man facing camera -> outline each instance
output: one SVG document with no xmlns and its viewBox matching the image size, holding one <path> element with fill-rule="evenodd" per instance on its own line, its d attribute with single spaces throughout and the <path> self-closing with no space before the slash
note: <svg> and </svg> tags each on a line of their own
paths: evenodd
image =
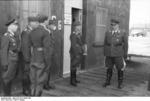
<svg viewBox="0 0 150 101">
<path fill-rule="evenodd" d="M 113 19 L 111 21 L 111 29 L 107 31 L 105 35 L 104 48 L 105 61 L 105 65 L 107 68 L 106 81 L 103 86 L 104 87 L 106 87 L 110 85 L 110 83 L 113 71 L 114 65 L 117 69 L 118 73 L 118 87 L 120 90 L 123 86 L 122 87 L 123 79 L 123 71 L 124 73 L 123 69 L 125 65 L 125 63 L 124 58 L 127 57 L 128 43 L 128 39 L 127 35 L 124 31 L 120 29 L 119 24 L 121 22 L 117 21 L 119 20 Z"/>
<path fill-rule="evenodd" d="M 14 80 L 17 68 L 18 56 L 19 49 L 18 51 L 19 43 L 17 41 L 16 33 L 18 29 L 18 24 L 16 20 L 14 19 L 9 20 L 6 24 L 7 28 L 7 32 L 2 36 L 1 43 L 1 60 L 2 70 L 3 68 L 2 72 L 3 88 L 4 96 L 11 96 L 11 85 L 13 80 Z"/>
</svg>

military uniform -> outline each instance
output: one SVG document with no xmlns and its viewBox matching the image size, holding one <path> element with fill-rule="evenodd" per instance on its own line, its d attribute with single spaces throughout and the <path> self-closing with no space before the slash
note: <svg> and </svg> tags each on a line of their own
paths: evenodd
<svg viewBox="0 0 150 101">
<path fill-rule="evenodd" d="M 31 53 L 29 52 L 31 52 L 29 44 L 29 35 L 32 30 L 32 28 L 28 26 L 23 30 L 23 31 L 21 35 L 21 55 L 23 63 L 22 73 L 23 73 L 22 85 L 23 89 L 23 94 L 28 95 L 30 94 L 30 79 L 29 75 L 30 71 L 30 59 L 31 55 L 30 57 Z"/>
<path fill-rule="evenodd" d="M 2 38 L 1 43 L 1 64 L 3 68 L 2 74 L 3 84 L 4 82 L 3 86 L 4 86 L 3 88 L 5 95 L 11 95 L 11 83 L 15 76 L 17 67 L 18 55 L 18 45 L 17 40 L 14 33 L 9 31 L 7 32 L 6 32 Z"/>
<path fill-rule="evenodd" d="M 111 30 L 107 31 L 105 35 L 104 48 L 104 55 L 106 56 L 105 60 L 105 64 L 107 68 L 107 76 L 106 83 L 102 86 L 107 87 L 105 86 L 110 85 L 110 82 L 112 75 L 114 65 L 115 65 L 118 71 L 118 88 L 122 88 L 120 86 L 122 85 L 123 79 L 123 73 L 122 69 L 124 66 L 124 56 L 128 55 L 127 54 L 128 44 L 128 38 L 126 33 L 125 32 L 125 31 L 118 29 L 120 30 L 115 31 Z"/>
<path fill-rule="evenodd" d="M 73 32 L 70 37 L 71 43 L 70 53 L 71 59 L 71 79 L 70 83 L 74 86 L 77 86 L 77 80 L 76 78 L 77 66 L 78 68 L 81 63 L 81 60 L 83 52 L 83 46 L 82 48 L 83 44 L 81 38 L 80 32 L 79 34 L 76 34 L 76 32 Z"/>
<path fill-rule="evenodd" d="M 48 90 L 51 89 L 55 89 L 55 85 L 51 82 L 50 77 L 51 79 L 51 73 L 52 63 L 57 60 L 54 60 L 54 45 L 55 43 L 53 34 L 51 30 L 49 29 L 51 28 L 45 27 L 44 26 L 45 30 L 47 30 L 49 33 L 50 37 L 51 51 L 49 52 L 50 54 L 50 58 L 49 65 L 50 63 L 49 68 L 48 75 L 46 83 L 45 81 L 44 89 Z"/>
<path fill-rule="evenodd" d="M 30 69 L 31 88 L 31 94 L 36 96 L 41 95 L 43 86 L 47 79 L 48 72 L 50 64 L 50 58 L 51 52 L 50 54 L 51 49 L 50 38 L 49 32 L 46 30 L 45 29 L 42 25 L 38 25 L 40 26 L 32 31 L 31 32 L 29 36 L 30 41 L 30 45 L 32 49 Z"/>
</svg>

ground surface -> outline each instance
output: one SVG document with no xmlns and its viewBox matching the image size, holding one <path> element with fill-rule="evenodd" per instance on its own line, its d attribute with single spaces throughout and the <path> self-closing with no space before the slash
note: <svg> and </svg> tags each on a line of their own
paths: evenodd
<svg viewBox="0 0 150 101">
<path fill-rule="evenodd" d="M 58 80 L 55 82 L 56 88 L 55 90 L 45 91 L 44 89 L 42 97 L 43 96 L 97 96 L 101 97 L 114 96 L 150 96 L 150 92 L 147 89 L 148 82 L 148 78 L 150 71 L 150 60 L 149 58 L 137 57 L 133 57 L 132 60 L 127 62 L 127 67 L 125 71 L 124 86 L 125 87 L 121 90 L 117 89 L 117 77 L 116 72 L 117 72 L 114 68 L 114 73 L 111 84 L 113 84 L 112 85 L 106 88 L 103 88 L 102 85 L 103 84 L 105 80 L 105 76 L 106 68 L 102 67 L 98 67 L 87 71 L 82 73 L 78 74 L 78 77 L 81 82 L 78 86 L 79 87 L 72 87 L 69 83 L 69 78 L 65 78 Z M 21 84 L 18 82 L 20 81 L 15 81 L 13 88 L 13 95 L 16 96 L 22 96 L 21 91 Z"/>
</svg>

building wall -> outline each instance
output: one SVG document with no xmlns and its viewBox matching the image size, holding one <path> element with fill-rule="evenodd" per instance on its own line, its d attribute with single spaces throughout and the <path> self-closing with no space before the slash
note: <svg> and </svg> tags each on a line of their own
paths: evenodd
<svg viewBox="0 0 150 101">
<path fill-rule="evenodd" d="M 71 32 L 72 18 L 72 8 L 75 8 L 82 9 L 83 5 L 82 4 L 82 0 L 65 0 L 64 5 L 64 20 L 68 20 L 66 21 L 68 22 L 64 23 L 64 46 L 63 61 L 63 74 L 66 74 L 70 72 L 70 52 L 69 54 L 70 46 L 70 38 Z"/>
<path fill-rule="evenodd" d="M 115 18 L 120 20 L 120 26 L 128 32 L 129 28 L 129 20 L 130 4 L 130 0 L 83 0 L 83 23 L 84 27 L 83 28 L 83 34 L 87 43 L 88 50 L 88 54 L 85 61 L 86 61 L 86 65 L 85 68 L 92 68 L 95 66 L 100 66 L 98 67 L 104 66 L 104 61 L 103 48 L 103 44 L 105 35 L 105 31 L 110 27 L 110 19 Z"/>
</svg>

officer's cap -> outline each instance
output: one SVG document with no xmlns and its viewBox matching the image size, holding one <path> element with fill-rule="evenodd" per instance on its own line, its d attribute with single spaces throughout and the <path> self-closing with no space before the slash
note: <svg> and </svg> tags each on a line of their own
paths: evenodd
<svg viewBox="0 0 150 101">
<path fill-rule="evenodd" d="M 38 21 L 38 18 L 33 16 L 29 16 L 31 17 L 28 17 L 28 22 L 31 22 Z"/>
<path fill-rule="evenodd" d="M 5 25 L 8 26 L 12 24 L 17 24 L 16 18 L 15 20 L 14 18 L 9 20 L 8 20 Z"/>
<path fill-rule="evenodd" d="M 49 20 L 49 25 L 55 24 L 55 21 L 53 20 Z"/>
<path fill-rule="evenodd" d="M 79 22 L 80 21 L 76 22 L 72 25 L 76 26 L 80 26 L 82 24 Z"/>
<path fill-rule="evenodd" d="M 120 23 L 119 20 L 115 19 L 111 19 L 111 25 L 115 25 Z"/>
<path fill-rule="evenodd" d="M 44 15 L 38 15 L 38 20 L 41 24 L 42 23 L 47 20 L 48 20 L 48 16 Z"/>
</svg>

